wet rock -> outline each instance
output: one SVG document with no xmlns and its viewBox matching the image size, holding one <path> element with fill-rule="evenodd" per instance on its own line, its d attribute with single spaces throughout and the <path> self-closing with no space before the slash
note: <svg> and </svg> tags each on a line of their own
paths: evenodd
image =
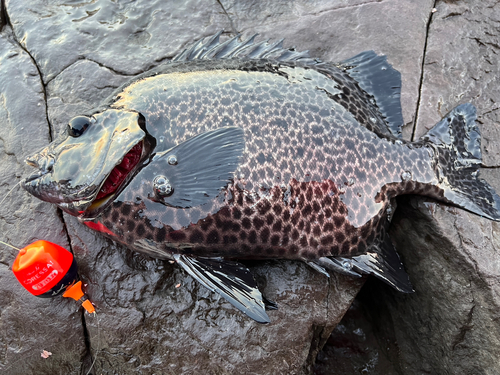
<svg viewBox="0 0 500 375">
<path fill-rule="evenodd" d="M 214 0 L 205 1 L 201 7 L 197 0 L 179 1 L 155 1 L 143 0 L 132 2 L 111 2 L 106 0 L 69 2 L 59 1 L 48 3 L 42 0 L 36 0 L 28 2 L 5 0 L 6 8 L 16 37 L 37 62 L 44 82 L 47 83 L 64 70 L 79 60 L 93 61 L 122 74 L 137 74 L 150 68 L 160 61 L 173 56 L 186 44 L 201 37 L 212 35 L 221 29 L 229 29 L 230 25 L 218 2 Z"/>
<path fill-rule="evenodd" d="M 499 290 L 500 259 L 498 255 L 499 241 L 499 224 L 465 213 L 461 210 L 427 202 L 419 198 L 412 198 L 399 205 L 393 224 L 392 237 L 400 250 L 416 292 L 410 295 L 397 294 L 379 284 L 368 285 L 369 293 L 365 295 L 364 301 L 376 326 L 379 327 L 379 340 L 396 337 L 398 351 L 392 353 L 392 360 L 399 362 L 404 374 L 440 373 L 453 374 L 497 374 L 500 370 L 498 359 L 500 352 L 500 329 L 496 323 L 499 318 Z"/>
<path fill-rule="evenodd" d="M 315 374 L 341 374 L 364 370 L 363 374 L 496 374 L 500 372 L 498 357 L 500 353 L 500 330 L 496 323 L 499 318 L 499 291 L 500 260 L 498 249 L 500 245 L 499 224 L 467 213 L 459 209 L 442 205 L 416 197 L 408 197 L 399 200 L 391 231 L 391 237 L 399 250 L 416 292 L 408 295 L 398 293 L 377 280 L 369 279 L 356 299 L 354 313 L 348 312 L 332 334 L 318 358 Z M 367 342 L 354 333 L 360 327 L 370 340 L 374 336 L 376 341 Z M 490 178 L 498 188 L 500 180 L 498 173 L 494 173 Z"/>
<path fill-rule="evenodd" d="M 499 224 L 460 210 L 414 198 L 400 202 L 393 222 L 392 237 L 403 258 L 416 291 L 414 295 L 399 295 L 378 284 L 367 285 L 374 297 L 365 300 L 381 333 L 379 338 L 396 337 L 399 353 L 393 360 L 400 361 L 404 374 L 438 373 L 461 374 L 499 374 L 500 334 L 498 326 L 500 257 Z M 469 1 L 465 2 L 438 2 L 431 22 L 423 75 L 422 98 L 419 110 L 416 135 L 420 136 L 444 114 L 458 104 L 470 101 L 478 107 L 478 116 L 483 138 L 483 159 L 486 166 L 499 166 L 498 141 L 498 103 L 499 91 L 496 79 L 500 73 L 500 65 L 497 60 L 499 31 L 495 26 L 500 19 L 500 7 L 492 1 Z M 498 169 L 482 169 L 481 174 L 496 190 L 500 192 L 500 177 Z"/>
<path fill-rule="evenodd" d="M 392 362 L 392 353 L 396 348 L 394 340 L 378 340 L 380 335 L 375 324 L 369 319 L 369 312 L 364 311 L 365 305 L 359 295 L 365 294 L 370 288 L 363 287 L 360 293 L 326 342 L 325 346 L 318 355 L 314 370 L 314 375 L 356 374 L 375 375 L 375 374 L 396 375 L 401 373 L 398 362 Z"/>
<path fill-rule="evenodd" d="M 46 239 L 68 248 L 67 234 L 55 208 L 38 201 L 17 187 L 6 197 L 7 193 L 25 176 L 30 173 L 29 168 L 24 162 L 25 157 L 49 143 L 50 134 L 45 111 L 44 90 L 36 67 L 30 57 L 10 36 L 6 27 L 0 35 L 0 183 L 1 199 L 7 198 L 0 204 L 0 240 L 18 247 L 23 247 L 38 239 Z M 11 266 L 17 254 L 16 250 L 0 245 L 0 370 L 4 374 L 78 374 L 86 351 L 80 311 L 74 301 L 59 297 L 48 299 L 35 297 L 26 291 L 14 277 Z M 53 354 L 47 359 L 40 357 L 44 349 Z"/>
<path fill-rule="evenodd" d="M 380 1 L 265 1 L 257 2 L 214 0 L 201 6 L 194 0 L 181 3 L 140 1 L 130 3 L 98 1 L 59 2 L 4 0 L 14 36 L 33 58 L 39 70 L 30 64 L 30 57 L 17 47 L 24 60 L 11 65 L 2 65 L 0 101 L 14 127 L 0 129 L 3 145 L 2 178 L 5 191 L 29 171 L 21 162 L 29 153 L 49 142 L 47 115 L 55 134 L 66 125 L 68 119 L 91 109 L 127 79 L 171 57 L 192 41 L 222 29 L 247 35 L 257 32 L 264 38 L 287 38 L 286 45 L 295 45 L 324 60 L 339 61 L 367 49 L 387 54 L 389 62 L 403 74 L 402 102 L 405 122 L 412 123 L 416 114 L 427 24 L 434 2 L 430 0 L 403 3 L 395 0 Z M 225 301 L 198 284 L 178 268 L 166 262 L 143 257 L 111 242 L 85 228 L 73 218 L 65 215 L 64 222 L 88 292 L 97 308 L 97 317 L 86 316 L 85 322 L 96 363 L 95 374 L 162 373 L 274 373 L 293 374 L 310 373 L 316 354 L 361 287 L 360 283 L 338 276 L 327 279 L 300 263 L 280 261 L 249 263 L 265 295 L 279 304 L 279 310 L 270 312 L 271 324 L 263 326 L 251 321 Z M 480 78 L 499 76 L 494 55 L 494 38 L 485 14 L 495 16 L 495 9 L 483 11 L 476 6 L 473 12 L 466 10 L 468 3 L 438 3 L 427 47 L 428 55 L 437 54 L 445 61 L 456 59 L 466 65 L 464 77 L 453 77 L 454 70 L 444 67 L 431 74 L 438 66 L 426 58 L 422 94 L 424 99 L 419 107 L 417 135 L 424 132 L 422 124 L 435 123 L 440 117 L 434 94 L 447 93 L 445 86 L 457 79 L 465 84 L 453 94 L 465 101 L 474 98 L 458 95 L 465 89 L 475 86 L 482 96 L 479 104 L 488 165 L 497 166 L 495 129 L 492 125 L 498 113 L 493 107 L 497 88 L 491 79 L 486 87 L 469 80 L 468 72 L 481 72 Z M 3 282 L 1 324 L 10 329 L 2 338 L 6 344 L 5 365 L 19 364 L 19 373 L 72 373 L 78 371 L 85 348 L 79 317 L 70 301 L 40 300 L 26 294 L 18 299 L 8 267 L 15 255 L 3 253 L 0 277 Z M 436 315 L 428 300 L 409 300 L 421 296 L 419 290 L 413 297 L 394 293 L 374 282 L 369 282 L 389 309 L 375 307 L 378 337 L 397 337 L 400 356 L 387 355 L 392 362 L 401 360 L 404 373 L 432 368 L 443 369 L 458 358 L 447 355 L 466 346 L 479 350 L 479 332 L 471 342 L 471 324 L 486 331 L 489 323 L 475 323 L 480 310 L 465 292 L 458 304 L 450 297 Z M 54 208 L 23 195 L 23 201 L 10 200 L 8 212 L 17 212 L 13 218 L 2 214 L 0 228 L 9 241 L 15 244 L 29 243 L 32 238 L 47 238 L 68 247 L 65 229 Z M 431 288 L 426 298 L 441 296 L 449 284 L 439 282 L 447 263 L 414 264 L 410 261 L 407 267 L 416 287 Z M 57 344 L 55 351 L 45 347 L 47 327 L 38 327 L 39 315 L 29 315 L 25 326 L 16 318 L 26 306 L 45 309 L 58 319 L 47 320 Z M 17 343 L 31 333 L 32 344 L 55 353 L 48 360 L 22 361 L 27 346 L 20 350 Z M 423 360 L 432 348 L 429 343 L 416 350 L 415 345 L 427 338 L 447 356 L 446 363 L 439 364 L 436 352 Z M 402 214 L 415 221 L 415 236 L 430 225 L 417 226 L 421 217 L 403 205 Z M 446 215 L 472 217 L 464 212 L 453 214 L 441 208 L 443 214 L 425 222 L 437 229 Z M 395 226 L 395 237 L 407 260 L 413 256 L 406 249 L 412 249 Z M 468 40 L 461 21 L 469 19 L 480 25 L 469 28 L 475 37 Z M 481 221 L 476 233 L 496 236 L 487 221 Z M 431 330 L 425 331 L 425 324 L 439 332 L 442 323 L 446 328 L 444 344 Z M 464 56 L 469 49 L 480 56 L 479 68 Z M 479 358 L 487 362 L 495 352 L 496 344 L 492 344 L 492 351 L 482 351 Z M 496 301 L 484 295 L 484 305 L 494 309 Z M 433 229 L 434 238 L 447 238 L 446 232 Z M 412 325 L 428 335 L 421 338 L 410 329 Z M 454 242 L 448 239 L 435 245 L 435 250 Z M 24 86 L 15 86 L 16 68 Z M 462 266 L 463 275 L 476 271 L 467 265 Z M 429 113 L 436 118 L 426 118 L 426 103 L 432 103 Z M 455 263 L 451 263 L 449 281 L 453 282 Z M 39 81 L 45 82 L 47 110 L 45 114 L 44 90 Z M 407 125 L 405 134 L 408 139 L 414 130 Z M 447 310 L 460 313 L 445 319 Z M 487 61 L 492 61 L 492 70 L 488 71 Z M 12 327 L 23 334 L 16 337 Z M 78 332 L 71 341 L 69 332 Z M 488 344 L 494 330 L 483 343 Z M 456 285 L 465 283 L 464 275 Z M 446 45 L 446 37 L 455 44 Z"/>
<path fill-rule="evenodd" d="M 59 134 L 66 126 L 70 119 L 76 115 L 84 114 L 93 109 L 98 105 L 100 101 L 106 98 L 118 87 L 131 78 L 126 76 L 115 73 L 110 69 L 88 60 L 81 60 L 73 64 L 55 78 L 46 86 L 47 96 L 47 107 L 49 120 L 53 125 L 55 134 Z"/>
<path fill-rule="evenodd" d="M 0 32 L 4 26 L 7 22 L 6 18 L 6 14 L 4 10 L 4 5 L 2 0 L 0 3 Z"/>
<path fill-rule="evenodd" d="M 429 36 L 424 66 L 421 104 L 419 109 L 416 136 L 421 136 L 445 114 L 460 103 L 471 102 L 478 108 L 478 118 L 481 125 L 483 158 L 484 165 L 492 167 L 500 165 L 500 131 L 497 125 L 500 119 L 500 105 L 498 101 L 500 94 L 498 79 L 500 72 L 500 64 L 498 64 L 499 40 L 498 22 L 500 21 L 500 8 L 495 1 L 471 1 L 439 2 L 433 15 L 429 30 Z"/>
<path fill-rule="evenodd" d="M 401 99 L 405 123 L 410 125 L 414 120 L 426 32 L 426 23 L 434 2 L 430 0 L 422 0 L 410 2 L 392 1 L 381 2 L 377 0 L 367 1 L 360 0 L 352 1 L 264 1 L 259 3 L 229 0 L 221 0 L 223 5 L 236 29 L 246 35 L 258 33 L 260 37 L 273 39 L 282 38 L 299 50 L 309 50 L 312 56 L 328 61 L 340 61 L 367 50 L 373 50 L 379 54 L 385 54 L 393 67 L 402 73 L 403 83 Z"/>
<path fill-rule="evenodd" d="M 390 343 L 393 350 L 383 350 L 400 374 L 444 373 L 449 374 L 496 374 L 500 372 L 497 359 L 500 353 L 498 327 L 494 324 L 498 318 L 499 232 L 498 224 L 461 210 L 416 199 L 399 200 L 391 234 L 416 290 L 415 294 L 403 295 L 370 278 L 360 294 L 359 301 L 373 326 L 379 344 Z M 500 161 L 498 142 L 498 87 L 496 80 L 500 72 L 497 56 L 499 32 L 496 26 L 500 18 L 498 3 L 491 1 L 469 1 L 457 2 L 437 2 L 430 25 L 423 74 L 423 80 L 415 136 L 421 136 L 454 107 L 460 103 L 471 102 L 477 106 L 482 135 L 483 163 L 489 167 L 497 167 Z M 500 192 L 500 174 L 497 168 L 483 168 L 480 173 L 496 190 Z M 360 359 L 359 353 L 352 353 L 347 359 L 350 365 Z M 378 371 L 375 367 L 366 374 L 385 374 L 388 370 Z M 335 331 L 330 341 L 344 336 Z M 333 364 L 343 358 L 329 355 Z M 374 345 L 371 350 L 380 354 L 378 347 Z M 364 322 L 360 317 L 355 322 Z"/>
</svg>

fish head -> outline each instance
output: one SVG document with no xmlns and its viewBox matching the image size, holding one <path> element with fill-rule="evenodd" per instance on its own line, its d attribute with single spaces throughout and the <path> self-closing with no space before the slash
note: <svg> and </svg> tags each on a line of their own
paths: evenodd
<svg viewBox="0 0 500 375">
<path fill-rule="evenodd" d="M 40 151 L 26 159 L 26 163 L 38 169 L 22 181 L 21 186 L 31 194 L 44 201 L 55 204 L 71 215 L 80 216 L 93 205 L 101 205 L 118 191 L 136 168 L 144 153 L 143 144 L 146 134 L 144 117 L 138 112 L 116 109 L 109 109 L 91 116 L 77 116 L 70 120 L 66 129 L 60 134 L 59 138 Z"/>
</svg>

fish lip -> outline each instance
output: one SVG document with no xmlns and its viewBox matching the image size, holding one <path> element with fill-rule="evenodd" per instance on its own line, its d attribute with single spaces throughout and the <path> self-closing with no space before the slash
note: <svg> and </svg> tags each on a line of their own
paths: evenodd
<svg viewBox="0 0 500 375">
<path fill-rule="evenodd" d="M 37 170 L 35 171 L 23 180 L 23 184 L 27 184 L 35 180 L 40 178 L 50 172 L 48 171 Z"/>
<path fill-rule="evenodd" d="M 77 199 L 65 199 L 61 192 L 53 194 L 47 192 L 43 189 L 44 179 L 45 176 L 50 175 L 49 171 L 39 171 L 34 172 L 30 175 L 22 180 L 20 186 L 29 193 L 41 200 L 50 203 L 55 204 L 70 214 L 75 215 L 73 207 L 84 206 L 89 200 L 89 198 L 85 197 Z"/>
</svg>

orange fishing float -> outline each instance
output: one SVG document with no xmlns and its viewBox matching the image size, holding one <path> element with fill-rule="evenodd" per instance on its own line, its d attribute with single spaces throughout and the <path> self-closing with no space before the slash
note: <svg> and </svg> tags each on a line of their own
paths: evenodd
<svg viewBox="0 0 500 375">
<path fill-rule="evenodd" d="M 43 240 L 38 240 L 20 249 L 12 267 L 14 274 L 23 287 L 32 294 L 38 297 L 50 298 L 58 295 L 62 293 L 63 297 L 73 298 L 75 301 L 80 302 L 87 312 L 94 313 L 95 309 L 82 290 L 82 282 L 78 281 L 77 266 L 76 261 L 72 253 L 64 248 L 51 242 Z"/>
<path fill-rule="evenodd" d="M 18 251 L 17 255 L 12 266 L 13 273 L 23 287 L 32 294 L 38 297 L 50 298 L 58 295 L 62 293 L 63 297 L 71 298 L 80 303 L 85 310 L 96 317 L 95 309 L 93 305 L 82 290 L 82 282 L 78 279 L 77 266 L 76 261 L 72 253 L 66 249 L 49 241 L 41 240 L 36 241 L 20 249 L 5 242 L 0 240 L 0 244 L 2 244 Z M 0 202 L 0 207 L 7 197 L 20 183 L 17 183 Z M 97 360 L 97 355 L 94 359 L 86 375 L 89 375 Z M 48 358 L 52 353 L 43 349 L 42 358 Z M 96 319 L 98 333 L 99 335 L 99 321 Z"/>
</svg>

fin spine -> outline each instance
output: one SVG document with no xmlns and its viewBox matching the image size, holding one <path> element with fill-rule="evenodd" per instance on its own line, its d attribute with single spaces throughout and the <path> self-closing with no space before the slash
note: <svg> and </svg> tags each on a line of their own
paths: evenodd
<svg viewBox="0 0 500 375">
<path fill-rule="evenodd" d="M 256 34 L 245 40 L 240 41 L 241 33 L 234 37 L 223 42 L 219 42 L 222 31 L 219 32 L 205 41 L 201 40 L 197 42 L 174 57 L 171 62 L 183 62 L 197 60 L 210 60 L 234 58 L 249 59 L 255 60 L 262 59 L 271 59 L 282 62 L 294 62 L 299 61 L 306 64 L 313 65 L 320 61 L 310 57 L 308 51 L 297 52 L 292 48 L 287 49 L 283 47 L 283 39 L 274 42 L 264 41 L 255 44 Z"/>
</svg>

